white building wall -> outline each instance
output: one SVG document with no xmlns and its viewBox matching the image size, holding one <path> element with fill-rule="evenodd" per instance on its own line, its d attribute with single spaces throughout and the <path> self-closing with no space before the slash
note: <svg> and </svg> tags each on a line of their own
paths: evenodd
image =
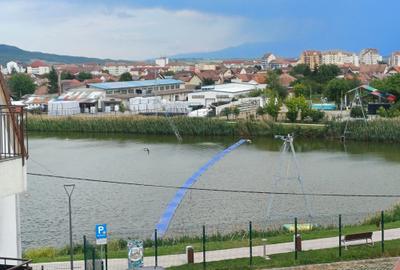
<svg viewBox="0 0 400 270">
<path fill-rule="evenodd" d="M 26 166 L 22 166 L 22 162 L 21 158 L 17 158 L 13 159 L 9 159 L 0 161 L 0 217 L 0 256 L 6 257 L 21 258 L 21 252 L 19 228 L 19 215 L 17 194 L 26 190 Z"/>
</svg>

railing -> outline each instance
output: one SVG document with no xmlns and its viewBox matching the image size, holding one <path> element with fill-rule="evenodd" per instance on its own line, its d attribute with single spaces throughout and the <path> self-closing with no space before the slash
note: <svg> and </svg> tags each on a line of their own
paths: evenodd
<svg viewBox="0 0 400 270">
<path fill-rule="evenodd" d="M 16 258 L 0 257 L 0 263 L 2 260 L 3 264 L 0 264 L 0 269 L 5 270 L 28 270 L 33 268 L 29 267 L 29 263 L 31 263 L 31 260 L 20 259 Z M 12 263 L 13 264 L 8 264 L 8 263 Z"/>
<path fill-rule="evenodd" d="M 20 106 L 12 106 L 0 105 L 0 161 L 7 159 L 18 157 L 22 157 L 23 165 L 28 155 L 28 139 L 26 135 L 26 123 L 27 115 L 25 110 Z"/>
</svg>

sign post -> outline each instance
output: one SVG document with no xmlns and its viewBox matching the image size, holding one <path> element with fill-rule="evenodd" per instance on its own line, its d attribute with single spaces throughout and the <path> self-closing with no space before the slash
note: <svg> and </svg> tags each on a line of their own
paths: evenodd
<svg viewBox="0 0 400 270">
<path fill-rule="evenodd" d="M 107 225 L 105 224 L 96 224 L 96 244 L 99 245 L 103 245 L 107 244 Z"/>
</svg>

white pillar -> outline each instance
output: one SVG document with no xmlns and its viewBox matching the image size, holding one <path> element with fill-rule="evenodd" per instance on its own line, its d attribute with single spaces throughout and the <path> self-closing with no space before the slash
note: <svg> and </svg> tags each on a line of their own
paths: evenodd
<svg viewBox="0 0 400 270">
<path fill-rule="evenodd" d="M 19 227 L 20 229 L 19 219 L 18 200 L 17 195 L 11 195 L 6 197 L 0 198 L 0 257 L 22 258 L 21 251 L 20 238 Z"/>
</svg>

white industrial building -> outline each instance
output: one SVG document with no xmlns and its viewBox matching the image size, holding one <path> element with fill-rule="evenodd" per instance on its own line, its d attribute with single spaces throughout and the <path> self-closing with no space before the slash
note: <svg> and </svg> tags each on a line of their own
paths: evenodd
<svg viewBox="0 0 400 270">
<path fill-rule="evenodd" d="M 252 91 L 259 89 L 263 89 L 267 86 L 265 84 L 241 83 L 229 83 L 227 84 L 213 85 L 209 86 L 205 86 L 199 91 L 194 92 L 188 94 L 188 98 L 189 106 L 197 106 L 210 107 L 211 104 L 219 102 L 229 102 L 233 99 L 237 99 L 248 94 Z"/>
</svg>

